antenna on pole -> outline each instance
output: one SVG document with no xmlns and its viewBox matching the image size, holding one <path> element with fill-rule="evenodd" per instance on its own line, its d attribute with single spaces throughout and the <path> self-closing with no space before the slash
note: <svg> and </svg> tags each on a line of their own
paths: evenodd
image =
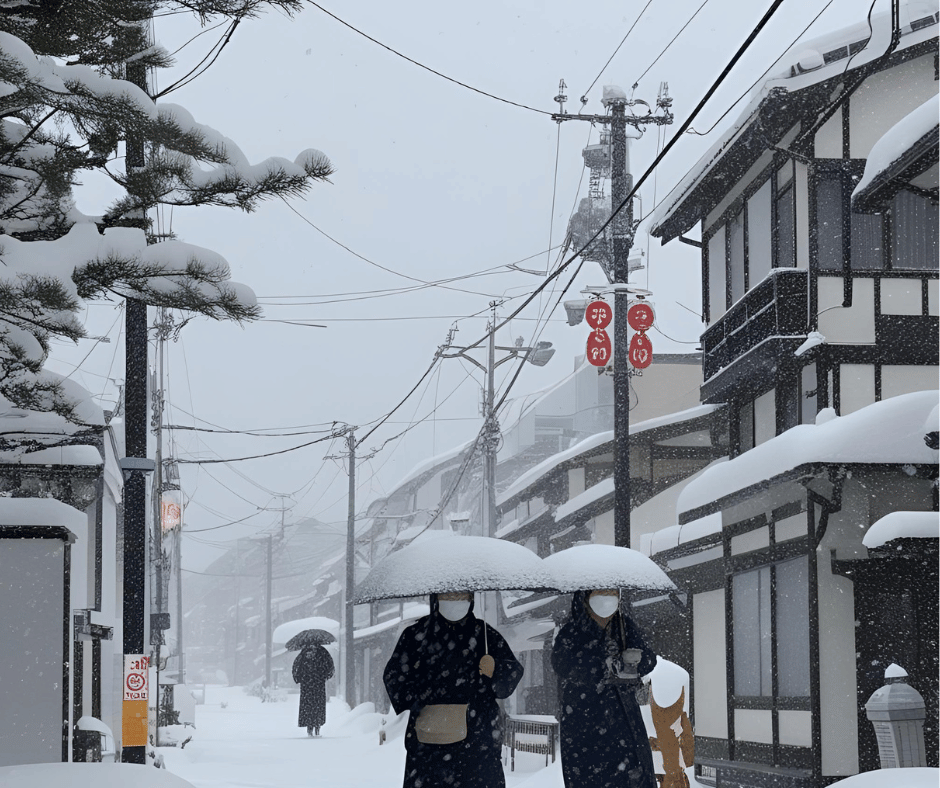
<svg viewBox="0 0 940 788">
<path fill-rule="evenodd" d="M 553 100 L 559 105 L 558 115 L 566 115 L 567 113 L 564 106 L 567 101 L 568 96 L 564 93 L 567 86 L 563 78 L 559 83 L 559 92 Z M 556 120 L 559 124 L 562 120 Z"/>
</svg>

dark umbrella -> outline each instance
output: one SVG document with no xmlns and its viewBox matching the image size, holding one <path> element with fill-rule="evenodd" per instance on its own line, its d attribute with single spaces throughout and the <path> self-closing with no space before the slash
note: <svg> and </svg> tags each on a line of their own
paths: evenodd
<svg viewBox="0 0 940 788">
<path fill-rule="evenodd" d="M 302 649 L 307 646 L 316 645 L 323 645 L 335 642 L 334 636 L 328 632 L 322 629 L 308 629 L 299 633 L 288 640 L 285 646 L 288 651 L 297 651 Z"/>
</svg>

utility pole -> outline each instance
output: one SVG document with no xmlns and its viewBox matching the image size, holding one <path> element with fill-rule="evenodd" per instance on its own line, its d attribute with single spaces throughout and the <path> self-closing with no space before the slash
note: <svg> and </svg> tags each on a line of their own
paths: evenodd
<svg viewBox="0 0 940 788">
<path fill-rule="evenodd" d="M 344 634 L 343 689 L 345 700 L 351 709 L 355 706 L 355 692 L 354 625 L 354 609 L 353 602 L 355 575 L 355 508 L 356 472 L 356 450 L 355 427 L 349 427 L 346 436 L 348 455 L 348 497 L 346 551 L 346 568 L 344 598 Z"/>
<path fill-rule="evenodd" d="M 125 478 L 124 491 L 123 548 L 123 652 L 125 656 L 145 656 L 145 643 L 147 556 L 146 489 L 145 473 L 153 469 L 153 462 L 147 459 L 147 359 L 148 347 L 146 302 L 127 297 L 125 313 L 125 434 L 126 456 L 121 462 Z M 134 734 L 123 738 L 122 762 L 146 764 L 146 716 L 145 712 L 142 738 L 139 720 L 132 725 Z M 144 144 L 139 137 L 129 136 L 126 143 L 126 167 L 129 172 L 144 167 Z M 126 64 L 126 79 L 146 91 L 146 66 L 137 61 Z M 128 704 L 136 701 L 124 701 L 124 717 L 139 716 Z M 128 730 L 129 720 L 124 720 L 124 729 Z"/>
<path fill-rule="evenodd" d="M 568 97 L 563 93 L 563 80 L 557 97 L 560 111 L 551 116 L 558 123 L 569 120 L 583 120 L 611 127 L 611 150 L 610 165 L 612 212 L 625 205 L 612 221 L 614 313 L 614 455 L 615 545 L 630 547 L 631 541 L 630 465 L 629 461 L 630 397 L 629 380 L 632 372 L 628 359 L 629 333 L 627 315 L 629 304 L 629 254 L 633 243 L 636 227 L 633 216 L 632 201 L 626 199 L 632 186 L 627 149 L 626 124 L 638 128 L 646 124 L 665 125 L 673 123 L 673 116 L 669 108 L 672 102 L 668 95 L 668 88 L 664 82 L 655 106 L 663 113 L 655 115 L 646 101 L 628 99 L 625 92 L 616 86 L 605 86 L 602 103 L 610 110 L 610 115 L 568 114 L 563 107 Z M 634 114 L 633 110 L 639 104 L 648 111 L 641 115 Z M 588 103 L 586 97 L 581 98 L 582 104 Z M 632 114 L 625 113 L 629 106 Z"/>
<path fill-rule="evenodd" d="M 271 682 L 272 642 L 273 634 L 273 607 L 272 600 L 273 578 L 273 535 L 268 535 L 266 539 L 266 630 L 265 653 L 265 686 L 270 688 Z"/>
<path fill-rule="evenodd" d="M 487 326 L 487 362 L 485 366 L 467 352 L 482 347 L 483 339 L 465 347 L 455 346 L 453 342 L 457 330 L 455 326 L 450 330 L 444 344 L 437 349 L 437 356 L 441 358 L 464 358 L 485 373 L 487 381 L 483 407 L 484 423 L 483 427 L 484 491 L 485 500 L 481 535 L 493 537 L 496 529 L 496 480 L 497 452 L 499 447 L 500 431 L 495 412 L 495 390 L 494 375 L 496 367 L 517 357 L 536 366 L 545 366 L 555 353 L 550 342 L 539 341 L 533 346 L 524 346 L 522 337 L 518 338 L 513 346 L 496 346 L 495 339 L 497 320 L 496 311 L 502 302 L 490 301 L 491 319 Z M 496 350 L 508 352 L 506 356 L 496 361 Z"/>
</svg>

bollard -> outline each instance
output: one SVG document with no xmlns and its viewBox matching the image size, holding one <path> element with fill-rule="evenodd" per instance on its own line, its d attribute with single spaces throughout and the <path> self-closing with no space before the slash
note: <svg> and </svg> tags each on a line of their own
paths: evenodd
<svg viewBox="0 0 940 788">
<path fill-rule="evenodd" d="M 878 743 L 881 768 L 922 767 L 926 766 L 925 746 L 923 728 L 925 713 L 924 701 L 921 694 L 907 684 L 908 674 L 899 665 L 891 664 L 885 672 L 886 685 L 877 690 L 865 704 L 868 719 L 872 721 Z"/>
</svg>

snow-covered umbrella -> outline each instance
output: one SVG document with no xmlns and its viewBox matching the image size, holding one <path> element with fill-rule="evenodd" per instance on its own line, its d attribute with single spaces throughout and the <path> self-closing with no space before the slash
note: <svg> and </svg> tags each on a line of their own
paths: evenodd
<svg viewBox="0 0 940 788">
<path fill-rule="evenodd" d="M 536 554 L 521 545 L 496 538 L 452 535 L 419 540 L 385 557 L 375 565 L 355 591 L 354 603 L 365 603 L 383 599 L 420 596 L 435 593 L 491 591 L 498 590 L 546 590 L 553 586 L 542 562 Z"/>
<path fill-rule="evenodd" d="M 676 591 L 676 587 L 661 568 L 645 555 L 629 548 L 598 544 L 588 544 L 571 547 L 548 556 L 542 561 L 550 577 L 550 583 L 553 588 L 564 593 L 586 590 L 613 588 L 637 591 Z"/>
<path fill-rule="evenodd" d="M 297 651 L 311 645 L 324 645 L 335 642 L 336 638 L 331 634 L 321 629 L 307 629 L 294 636 L 285 644 L 285 648 L 289 651 Z"/>
<path fill-rule="evenodd" d="M 307 630 L 322 630 L 330 636 L 335 636 L 339 630 L 339 623 L 335 620 L 327 617 L 315 616 L 285 622 L 278 626 L 272 634 L 272 642 L 285 644 L 289 650 L 297 650 L 290 648 L 289 643 L 291 639 Z M 333 642 L 329 640 L 324 642 Z"/>
</svg>

